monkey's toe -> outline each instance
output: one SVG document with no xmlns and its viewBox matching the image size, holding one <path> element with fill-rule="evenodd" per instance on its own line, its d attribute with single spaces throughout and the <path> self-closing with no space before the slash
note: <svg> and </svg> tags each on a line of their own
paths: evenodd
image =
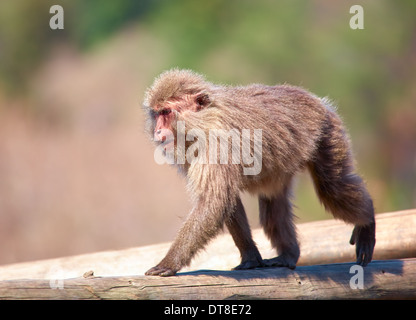
<svg viewBox="0 0 416 320">
<path fill-rule="evenodd" d="M 233 268 L 232 270 L 243 270 L 252 269 L 260 267 L 265 267 L 265 265 L 262 261 L 254 260 L 246 260 L 248 261 L 244 261 L 239 265 Z"/>
<path fill-rule="evenodd" d="M 280 256 L 270 259 L 264 259 L 263 262 L 264 263 L 266 267 L 287 267 L 290 269 L 294 270 L 296 267 L 296 263 L 294 260 L 284 256 Z"/>
<path fill-rule="evenodd" d="M 176 273 L 176 271 L 172 269 L 167 267 L 155 266 L 147 271 L 145 274 L 145 275 L 156 276 L 174 276 Z"/>
</svg>

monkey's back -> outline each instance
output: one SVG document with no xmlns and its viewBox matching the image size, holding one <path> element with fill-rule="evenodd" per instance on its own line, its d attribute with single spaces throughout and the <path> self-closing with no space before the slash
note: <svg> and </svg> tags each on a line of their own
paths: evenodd
<svg viewBox="0 0 416 320">
<path fill-rule="evenodd" d="M 267 186 L 264 189 L 273 189 L 295 173 L 304 168 L 314 155 L 328 111 L 334 116 L 337 116 L 327 108 L 322 99 L 321 99 L 301 88 L 287 85 L 269 86 L 255 84 L 244 87 L 219 87 L 213 97 L 213 102 L 216 107 L 222 109 L 219 113 L 224 119 L 223 123 L 230 123 L 231 127 L 241 130 L 250 129 L 251 133 L 256 129 L 262 129 L 262 169 L 260 175 L 243 177 L 243 189 L 252 190 L 257 190 L 259 185 Z M 263 193 L 267 194 L 270 190 L 264 190 Z M 264 179 L 270 180 L 268 184 Z"/>
</svg>

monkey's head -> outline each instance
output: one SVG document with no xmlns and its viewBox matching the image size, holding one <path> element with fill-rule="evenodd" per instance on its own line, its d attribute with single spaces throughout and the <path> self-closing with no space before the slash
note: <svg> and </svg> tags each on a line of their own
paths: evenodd
<svg viewBox="0 0 416 320">
<path fill-rule="evenodd" d="M 165 147 L 173 146 L 175 142 L 174 138 L 176 135 L 176 124 L 178 120 L 184 120 L 193 114 L 197 113 L 211 105 L 211 101 L 209 93 L 211 84 L 206 81 L 204 77 L 189 70 L 183 70 L 173 69 L 163 73 L 155 79 L 153 84 L 146 92 L 143 106 L 147 113 L 147 119 L 146 130 L 156 143 L 164 143 Z"/>
</svg>

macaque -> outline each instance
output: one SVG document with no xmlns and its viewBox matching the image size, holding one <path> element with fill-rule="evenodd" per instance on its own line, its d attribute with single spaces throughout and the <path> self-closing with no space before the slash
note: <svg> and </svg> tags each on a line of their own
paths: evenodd
<svg viewBox="0 0 416 320">
<path fill-rule="evenodd" d="M 299 87 L 284 85 L 269 86 L 260 84 L 236 87 L 212 84 L 203 76 L 188 70 L 173 69 L 162 73 L 146 92 L 143 106 L 147 115 L 146 130 L 165 155 L 171 154 L 171 160 L 185 176 L 193 207 L 165 257 L 154 267 L 147 271 L 145 275 L 172 276 L 183 267 L 189 265 L 193 257 L 226 225 L 241 255 L 241 263 L 233 269 L 248 269 L 260 267 L 286 267 L 294 269 L 300 254 L 291 202 L 292 185 L 295 175 L 306 168 L 311 174 L 317 194 L 322 204 L 334 217 L 354 225 L 350 243 L 356 246 L 357 264 L 365 266 L 371 261 L 375 244 L 375 223 L 373 202 L 361 177 L 354 172 L 354 162 L 349 138 L 340 118 L 329 100 L 325 98 L 320 98 Z M 258 195 L 261 226 L 278 254 L 275 258 L 263 260 L 253 239 L 245 211 L 240 198 L 240 191 Z M 216 138 L 223 138 L 223 144 L 218 145 Z"/>
</svg>

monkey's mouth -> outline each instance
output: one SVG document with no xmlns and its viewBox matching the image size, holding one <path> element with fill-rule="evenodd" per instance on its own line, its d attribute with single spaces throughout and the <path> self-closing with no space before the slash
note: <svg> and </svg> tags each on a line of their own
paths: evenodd
<svg viewBox="0 0 416 320">
<path fill-rule="evenodd" d="M 174 139 L 170 139 L 166 140 L 162 142 L 161 141 L 159 145 L 162 146 L 165 152 L 172 151 L 174 148 Z"/>
</svg>

